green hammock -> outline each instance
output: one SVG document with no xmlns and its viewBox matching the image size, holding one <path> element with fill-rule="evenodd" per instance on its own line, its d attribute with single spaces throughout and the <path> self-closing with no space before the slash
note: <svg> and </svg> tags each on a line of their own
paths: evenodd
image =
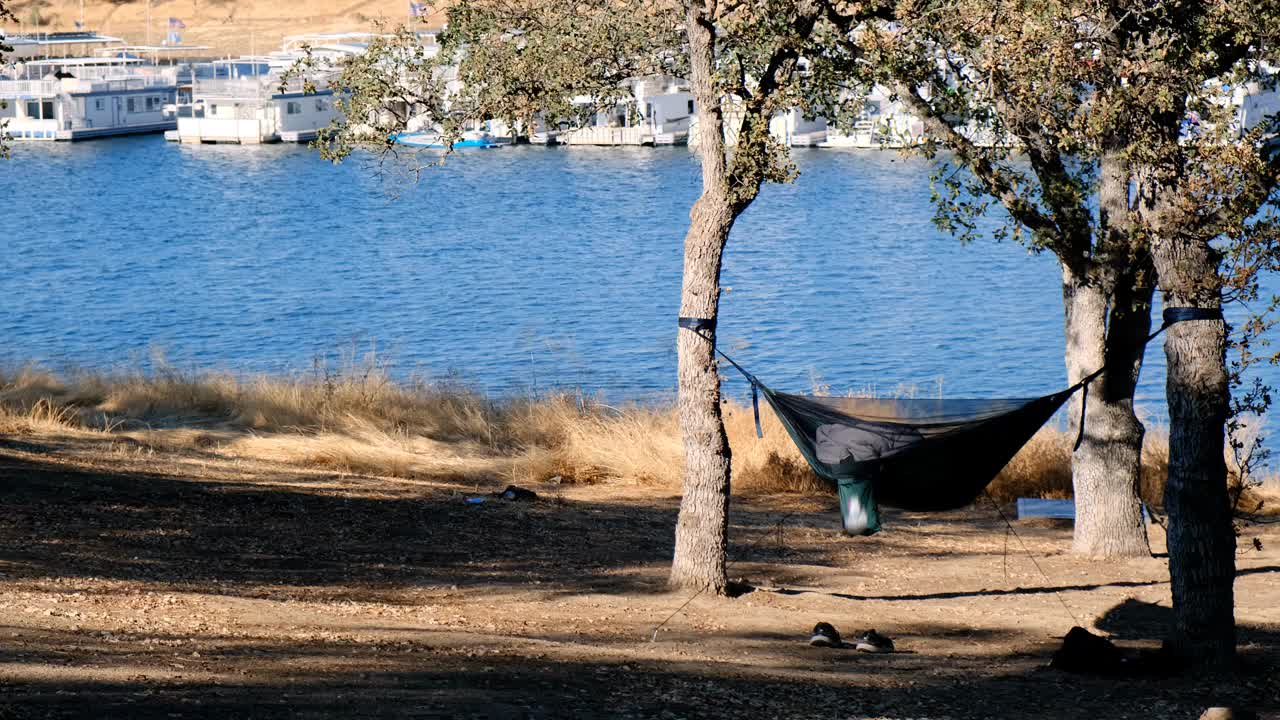
<svg viewBox="0 0 1280 720">
<path fill-rule="evenodd" d="M 762 394 L 814 471 L 838 489 L 845 533 L 870 535 L 880 530 L 879 505 L 915 511 L 941 511 L 961 508 L 973 503 L 1008 462 L 1076 391 L 1084 389 L 1105 370 L 1099 369 L 1071 387 L 1042 397 L 1013 399 L 876 399 L 812 396 L 774 392 L 717 348 L 716 352 L 744 375 L 751 385 L 758 435 L 760 430 L 758 398 Z M 1224 319 L 1220 309 L 1192 308 L 1165 308 L 1162 326 L 1147 338 L 1148 343 L 1175 322 Z M 680 318 L 679 325 L 711 341 L 705 333 L 714 329 L 714 321 L 696 318 Z M 1084 416 L 1082 408 L 1079 433 L 1083 436 Z"/>
</svg>

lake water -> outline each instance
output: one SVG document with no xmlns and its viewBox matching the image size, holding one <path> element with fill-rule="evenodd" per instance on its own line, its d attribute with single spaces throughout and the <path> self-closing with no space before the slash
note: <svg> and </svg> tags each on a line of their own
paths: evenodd
<svg viewBox="0 0 1280 720">
<path fill-rule="evenodd" d="M 579 387 L 618 400 L 648 398 L 673 391 L 682 240 L 699 183 L 696 159 L 685 149 L 514 148 L 460 154 L 418 181 L 359 161 L 336 167 L 295 146 L 177 146 L 152 136 L 74 144 L 20 145 L 0 173 L 8 227 L 0 244 L 0 363 L 105 369 L 149 367 L 160 351 L 177 368 L 279 373 L 308 373 L 318 360 L 334 367 L 373 348 L 398 376 L 461 380 L 493 394 Z M 932 227 L 927 162 L 891 153 L 798 150 L 799 182 L 767 189 L 733 231 L 725 259 L 721 346 L 775 389 L 898 392 L 901 385 L 926 395 L 993 397 L 1043 394 L 1064 386 L 1059 269 L 1051 256 L 1030 255 L 1017 244 L 986 241 L 964 246 Z M 1139 396 L 1149 414 L 1163 416 L 1163 354 L 1158 342 L 1151 346 Z M 729 392 L 741 394 L 746 386 L 734 376 Z"/>
</svg>

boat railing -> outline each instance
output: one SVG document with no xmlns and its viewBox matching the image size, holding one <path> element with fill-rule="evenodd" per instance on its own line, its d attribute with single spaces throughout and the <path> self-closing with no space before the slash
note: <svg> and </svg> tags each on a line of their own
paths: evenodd
<svg viewBox="0 0 1280 720">
<path fill-rule="evenodd" d="M 59 81 L 31 80 L 0 80 L 0 98 L 17 99 L 32 97 L 49 97 L 57 95 L 61 88 Z"/>
<path fill-rule="evenodd" d="M 145 67 L 90 67 L 76 68 L 73 73 L 77 79 L 88 81 L 110 81 L 142 78 L 161 84 L 172 85 L 177 83 L 178 75 L 176 68 Z"/>
<path fill-rule="evenodd" d="M 277 94 L 300 94 L 309 90 L 300 79 L 294 79 L 282 85 L 281 77 L 277 75 L 255 77 L 212 80 L 199 80 L 192 90 L 198 98 L 247 101 L 254 100 L 266 100 Z M 327 84 L 320 82 L 315 85 L 314 89 L 321 91 L 327 90 Z"/>
<path fill-rule="evenodd" d="M 163 87 L 174 87 L 175 79 L 161 76 L 132 76 L 112 79 L 92 80 L 81 83 L 76 92 L 118 92 Z"/>
</svg>

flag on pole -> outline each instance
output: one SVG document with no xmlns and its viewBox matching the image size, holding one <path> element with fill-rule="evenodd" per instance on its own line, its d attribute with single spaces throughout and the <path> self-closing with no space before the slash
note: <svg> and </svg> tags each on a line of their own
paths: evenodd
<svg viewBox="0 0 1280 720">
<path fill-rule="evenodd" d="M 79 20 L 75 20 L 77 21 L 74 21 L 74 26 L 76 30 L 82 30 L 84 26 L 83 22 Z"/>
<path fill-rule="evenodd" d="M 428 7 L 426 3 L 411 2 L 409 3 L 410 9 L 410 17 L 421 18 L 427 17 L 429 13 Z"/>
<path fill-rule="evenodd" d="M 171 46 L 177 46 L 181 45 L 182 39 L 181 35 L 178 32 L 171 30 L 167 33 L 163 44 Z"/>
<path fill-rule="evenodd" d="M 168 20 L 168 26 L 170 30 L 186 29 L 187 26 L 185 24 L 181 19 L 174 17 L 170 17 Z"/>
</svg>

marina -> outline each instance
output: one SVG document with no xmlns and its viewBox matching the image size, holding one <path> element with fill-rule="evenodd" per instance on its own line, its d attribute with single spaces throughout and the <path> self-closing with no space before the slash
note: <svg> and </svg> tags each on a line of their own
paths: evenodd
<svg viewBox="0 0 1280 720">
<path fill-rule="evenodd" d="M 450 378 L 465 366 L 464 380 L 496 393 L 572 386 L 618 398 L 669 391 L 672 357 L 664 321 L 679 280 L 671 245 L 682 236 L 695 189 L 696 160 L 684 149 L 696 129 L 693 95 L 680 77 L 656 76 L 629 81 L 625 100 L 593 113 L 583 127 L 535 127 L 525 137 L 495 120 L 464 132 L 453 148 L 507 150 L 456 157 L 415 185 L 397 177 L 395 161 L 373 174 L 350 166 L 334 169 L 307 149 L 209 148 L 306 143 L 337 118 L 341 97 L 333 85 L 341 62 L 364 53 L 376 34 L 332 33 L 287 36 L 279 50 L 222 59 L 191 59 L 195 46 L 129 46 L 121 39 L 90 32 L 32 38 L 0 84 L 12 140 L 81 140 L 112 135 L 151 134 L 98 146 L 96 152 L 37 150 L 20 143 L 0 187 L 9 197 L 25 198 L 22 187 L 40 186 L 81 198 L 94 186 L 128 187 L 157 222 L 122 218 L 110 202 L 86 213 L 136 244 L 79 248 L 116 271 L 121 283 L 141 281 L 165 310 L 124 318 L 82 318 L 92 329 L 82 338 L 32 293 L 26 277 L 0 277 L 0 289 L 30 304 L 2 329 L 28 345 L 10 348 L 8 361 L 29 358 L 58 365 L 88 363 L 95 350 L 146 365 L 149 346 L 205 370 L 234 362 L 249 370 L 293 372 L 351 342 L 380 343 L 406 373 Z M 989 247 L 1003 259 L 992 267 L 1025 285 L 1029 265 L 1038 274 L 1027 289 L 967 286 L 964 267 L 977 277 L 989 270 L 987 254 L 970 252 L 930 225 L 929 162 L 894 152 L 856 152 L 907 147 L 923 141 L 923 128 L 885 89 L 873 87 L 853 128 L 842 129 L 796 110 L 776 114 L 769 128 L 780 143 L 794 147 L 802 178 L 795 186 L 767 187 L 765 196 L 788 197 L 786 210 L 764 201 L 741 218 L 725 269 L 733 284 L 725 312 L 758 319 L 751 327 L 724 326 L 761 343 L 753 352 L 764 369 L 787 353 L 807 353 L 815 340 L 795 331 L 787 319 L 806 303 L 775 268 L 790 268 L 793 277 L 822 277 L 826 265 L 788 261 L 780 254 L 803 238 L 819 238 L 814 257 L 845 256 L 845 266 L 864 268 L 848 292 L 821 297 L 824 312 L 851 317 L 834 332 L 878 348 L 852 364 L 828 368 L 817 355 L 801 374 L 778 372 L 791 386 L 831 386 L 845 391 L 990 393 L 994 390 L 967 354 L 997 337 L 1011 352 L 1033 337 L 1038 359 L 1014 371 L 1015 385 L 1030 394 L 1060 382 L 1061 317 L 1056 263 L 1012 245 Z M 937 309 L 918 318 L 922 347 L 900 348 L 894 328 L 853 320 L 854 309 L 876 306 L 874 288 L 901 288 L 894 267 L 923 268 L 930 285 L 916 288 L 914 305 Z M 170 293 L 173 280 L 151 272 L 142 247 L 183 267 L 174 251 L 226 257 L 245 272 L 230 272 L 212 292 L 193 307 Z M 4 249 L 11 266 L 33 261 L 31 277 L 77 292 L 57 268 L 81 267 L 81 254 L 49 253 L 63 229 L 54 221 Z M 273 306 L 270 291 L 281 279 L 255 276 L 255 252 L 298 264 L 297 296 L 318 302 L 289 308 Z M 530 237 L 542 238 L 533 257 L 505 256 L 501 266 L 424 297 L 415 289 L 437 273 L 465 280 L 491 248 L 522 248 Z M 1272 88 L 1223 88 L 1246 129 L 1280 105 Z M 404 107 L 411 130 L 391 138 L 407 149 L 441 150 L 446 139 L 419 108 Z M 951 330 L 957 295 L 967 302 L 1020 308 L 1010 317 L 974 315 L 972 337 L 956 338 Z M 470 346 L 452 347 L 453 323 L 487 327 L 486 343 L 528 362 L 522 369 Z M 614 290 L 596 321 L 615 327 L 608 339 L 588 331 L 592 321 L 577 317 L 603 275 Z M 404 277 L 375 287 L 354 268 L 388 252 Z M 1139 397 L 1153 408 L 1161 403 L 1162 355 L 1150 352 Z M 343 237 L 326 255 L 366 257 L 331 269 L 310 256 L 317 235 Z M 887 203 L 919 220 L 907 228 L 857 210 Z M 309 52 L 314 63 L 308 86 L 287 72 Z M 496 328 L 483 318 L 515 306 L 530 310 Z M 186 218 L 183 244 L 171 244 L 166 228 L 172 217 Z M 497 278 L 507 289 L 475 303 L 464 300 Z M 513 210 L 521 223 L 493 225 L 493 206 Z M 421 228 L 413 240 L 389 238 L 384 229 L 401 226 Z M 234 308 L 249 300 L 267 316 L 247 319 Z M 433 211 L 422 221 L 416 205 L 388 201 L 406 194 Z M 436 32 L 418 34 L 428 54 L 439 52 Z M 333 286 L 305 288 L 302 277 L 331 277 Z M 240 220 L 247 202 L 254 218 L 275 220 L 249 227 Z M 20 198 L 14 211 L 36 217 L 42 210 Z M 568 234 L 556 218 L 586 218 Z M 385 303 L 412 295 L 421 300 L 398 308 Z M 355 185 L 355 210 L 339 188 Z M 934 366 L 921 361 L 925 347 L 938 353 Z M 65 55 L 35 58 L 32 48 Z M 857 213 L 860 232 L 843 223 Z M 336 306 L 345 321 L 328 324 Z M 246 345 L 246 336 L 275 339 Z M 402 328 L 391 338 L 375 329 Z M 168 201 L 177 182 L 182 198 Z"/>
<path fill-rule="evenodd" d="M 8 137 L 15 140 L 78 140 L 115 135 L 163 132 L 166 140 L 184 144 L 220 144 L 307 143 L 339 117 L 341 99 L 332 86 L 345 60 L 364 54 L 378 33 L 348 32 L 285 36 L 279 50 L 233 58 L 197 59 L 211 48 L 181 45 L 181 36 L 172 28 L 166 44 L 133 46 L 120 38 L 87 31 L 9 37 L 15 49 L 8 68 L 0 75 L 0 117 Z M 539 118 L 527 133 L 496 120 L 487 120 L 454 142 L 454 147 L 499 147 L 506 144 L 577 145 L 610 147 L 690 145 L 696 126 L 694 100 L 686 81 L 675 76 L 634 77 L 625 84 L 629 97 L 608 107 L 597 107 L 590 96 L 572 99 L 588 119 L 579 126 L 546 127 Z M 823 117 L 793 109 L 775 114 L 769 131 L 781 144 L 792 147 L 896 150 L 926 142 L 923 122 L 911 115 L 886 87 L 876 86 L 861 90 L 862 109 L 850 126 L 836 126 Z M 1280 109 L 1280 90 L 1256 83 L 1240 87 L 1222 86 L 1222 101 L 1236 107 L 1236 128 L 1243 133 Z M 395 140 L 404 146 L 443 149 L 442 129 L 418 106 L 399 109 L 409 116 L 408 130 Z M 972 128 L 967 132 L 977 145 L 1017 144 L 1012 138 L 994 136 L 987 128 Z M 726 101 L 726 140 L 734 144 L 741 111 L 734 100 Z M 426 57 L 439 54 L 438 30 L 416 33 Z M 454 66 L 444 68 L 445 83 L 454 93 L 461 89 Z M 305 57 L 310 68 L 306 73 L 290 74 Z M 182 22 L 171 17 L 171 28 Z M 1189 118 L 1189 132 L 1197 120 Z"/>
</svg>

